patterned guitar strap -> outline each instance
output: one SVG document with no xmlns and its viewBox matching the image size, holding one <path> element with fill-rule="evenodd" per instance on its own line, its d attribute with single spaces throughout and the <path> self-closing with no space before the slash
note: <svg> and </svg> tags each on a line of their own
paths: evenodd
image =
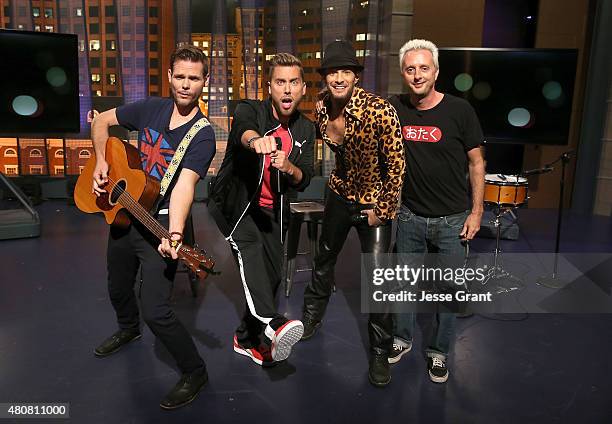
<svg viewBox="0 0 612 424">
<path fill-rule="evenodd" d="M 160 183 L 160 195 L 158 205 L 162 198 L 163 199 L 178 168 L 191 141 L 200 130 L 210 125 L 209 121 L 205 118 L 201 118 L 193 125 L 184 137 L 178 147 Z"/>
</svg>

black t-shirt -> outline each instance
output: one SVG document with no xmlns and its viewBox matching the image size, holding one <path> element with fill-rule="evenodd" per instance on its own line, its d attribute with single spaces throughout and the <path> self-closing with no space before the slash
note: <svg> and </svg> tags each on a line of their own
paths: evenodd
<svg viewBox="0 0 612 424">
<path fill-rule="evenodd" d="M 118 107 L 116 113 L 119 124 L 132 131 L 139 130 L 138 145 L 143 170 L 155 178 L 161 181 L 177 148 L 185 135 L 194 124 L 204 116 L 199 110 L 190 121 L 172 130 L 168 129 L 174 105 L 173 99 L 152 97 L 143 100 Z M 215 135 L 210 125 L 201 129 L 191 141 L 189 146 L 166 194 L 163 201 L 159 206 L 160 210 L 168 207 L 171 191 L 175 184 L 182 168 L 187 168 L 199 174 L 202 178 L 206 176 L 208 169 L 216 150 Z"/>
<path fill-rule="evenodd" d="M 406 172 L 402 192 L 402 203 L 417 215 L 429 217 L 445 216 L 469 209 L 468 188 L 469 181 L 467 152 L 483 143 L 483 134 L 477 117 L 471 105 L 463 99 L 445 93 L 439 105 L 427 110 L 417 110 L 410 102 L 408 94 L 391 97 L 390 102 L 396 109 L 400 120 L 406 155 Z"/>
</svg>

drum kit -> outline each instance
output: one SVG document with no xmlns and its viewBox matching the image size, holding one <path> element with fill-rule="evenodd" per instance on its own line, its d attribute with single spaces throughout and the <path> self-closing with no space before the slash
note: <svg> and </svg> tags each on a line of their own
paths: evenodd
<svg viewBox="0 0 612 424">
<path fill-rule="evenodd" d="M 490 222 L 496 227 L 496 245 L 493 257 L 493 263 L 492 267 L 488 268 L 486 276 L 482 283 L 483 285 L 493 280 L 506 280 L 515 282 L 519 286 L 505 287 L 498 287 L 498 293 L 515 290 L 522 286 L 521 280 L 503 269 L 500 264 L 501 260 L 500 240 L 501 236 L 501 217 L 509 213 L 516 221 L 516 217 L 513 211 L 520 207 L 527 204 L 528 198 L 528 179 L 519 175 L 491 174 L 485 174 L 484 203 L 494 208 L 495 218 Z"/>
<path fill-rule="evenodd" d="M 501 252 L 499 248 L 501 232 L 501 217 L 509 212 L 516 221 L 514 210 L 527 204 L 528 198 L 528 176 L 547 173 L 554 170 L 553 166 L 561 161 L 560 185 L 555 246 L 555 253 L 553 269 L 551 275 L 539 278 L 536 283 L 549 288 L 557 288 L 562 286 L 563 282 L 558 275 L 558 261 L 563 208 L 565 177 L 565 170 L 574 152 L 573 149 L 563 153 L 554 161 L 545 165 L 541 168 L 525 171 L 518 175 L 486 174 L 485 181 L 484 203 L 494 207 L 495 217 L 492 222 L 496 228 L 496 243 L 493 266 L 489 268 L 486 277 L 483 281 L 483 285 L 492 280 L 508 280 L 516 282 L 518 287 L 500 287 L 497 293 L 512 291 L 522 287 L 522 281 L 518 278 L 507 272 L 500 265 L 500 256 Z"/>
</svg>

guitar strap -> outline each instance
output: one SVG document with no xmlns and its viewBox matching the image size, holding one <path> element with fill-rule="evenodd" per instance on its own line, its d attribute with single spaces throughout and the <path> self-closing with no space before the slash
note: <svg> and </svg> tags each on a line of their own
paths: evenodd
<svg viewBox="0 0 612 424">
<path fill-rule="evenodd" d="M 160 183 L 160 201 L 164 197 L 177 170 L 191 141 L 200 130 L 210 125 L 209 121 L 203 117 L 196 122 L 185 135 L 175 152 L 171 161 Z"/>
</svg>

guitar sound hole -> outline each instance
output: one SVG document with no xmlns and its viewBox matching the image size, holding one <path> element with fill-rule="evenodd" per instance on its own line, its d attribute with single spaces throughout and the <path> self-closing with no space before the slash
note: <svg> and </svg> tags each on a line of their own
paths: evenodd
<svg viewBox="0 0 612 424">
<path fill-rule="evenodd" d="M 110 202 L 111 204 L 115 204 L 119 201 L 119 196 L 125 191 L 127 184 L 128 183 L 124 180 L 120 180 L 114 185 L 111 193 L 110 194 Z"/>
</svg>

